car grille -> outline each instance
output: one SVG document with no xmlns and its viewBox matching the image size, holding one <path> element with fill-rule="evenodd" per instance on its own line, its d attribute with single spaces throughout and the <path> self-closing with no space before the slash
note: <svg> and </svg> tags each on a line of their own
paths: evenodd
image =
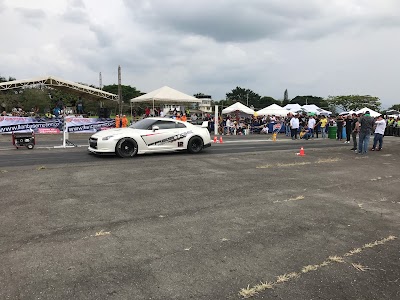
<svg viewBox="0 0 400 300">
<path fill-rule="evenodd" d="M 97 138 L 90 138 L 89 141 L 89 146 L 92 148 L 97 149 Z"/>
</svg>

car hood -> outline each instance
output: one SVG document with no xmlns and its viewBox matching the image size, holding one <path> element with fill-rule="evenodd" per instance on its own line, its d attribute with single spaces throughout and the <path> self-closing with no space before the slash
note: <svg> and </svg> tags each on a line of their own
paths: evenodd
<svg viewBox="0 0 400 300">
<path fill-rule="evenodd" d="M 137 130 L 130 128 L 114 128 L 116 129 L 111 129 L 100 131 L 92 135 L 92 137 L 97 138 L 102 138 L 107 136 L 116 135 L 122 135 L 127 133 L 127 132 L 131 133 Z"/>
</svg>

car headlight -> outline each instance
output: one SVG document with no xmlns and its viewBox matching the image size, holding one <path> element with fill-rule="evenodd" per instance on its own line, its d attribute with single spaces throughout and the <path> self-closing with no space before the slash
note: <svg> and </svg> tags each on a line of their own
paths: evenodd
<svg viewBox="0 0 400 300">
<path fill-rule="evenodd" d="M 110 136 L 103 137 L 102 140 L 108 140 L 114 137 L 114 135 L 110 135 Z"/>
</svg>

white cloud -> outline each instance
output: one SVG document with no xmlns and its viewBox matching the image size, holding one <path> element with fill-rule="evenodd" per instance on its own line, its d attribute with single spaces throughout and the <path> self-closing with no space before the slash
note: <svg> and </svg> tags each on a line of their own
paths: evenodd
<svg viewBox="0 0 400 300">
<path fill-rule="evenodd" d="M 15 10 L 20 16 L 20 20 L 21 22 L 29 24 L 35 27 L 40 28 L 46 18 L 46 13 L 41 9 L 36 9 L 17 7 L 19 8 L 15 8 Z"/>
<path fill-rule="evenodd" d="M 400 62 L 397 58 L 400 47 L 400 2 L 393 0 L 378 1 L 368 0 L 337 0 L 333 1 L 311 0 L 290 1 L 286 0 L 205 0 L 201 1 L 163 0 L 114 1 L 62 0 L 57 1 L 45 0 L 30 1 L 18 0 L 0 0 L 0 27 L 9 29 L 2 32 L 2 54 L 0 58 L 0 75 L 26 78 L 50 74 L 76 81 L 97 84 L 98 72 L 102 71 L 104 84 L 116 83 L 117 67 L 121 65 L 123 72 L 123 83 L 133 85 L 143 91 L 149 91 L 164 85 L 169 85 L 189 93 L 202 92 L 213 95 L 214 99 L 224 98 L 226 93 L 238 86 L 252 89 L 259 94 L 281 98 L 286 87 L 291 97 L 301 94 L 311 94 L 322 96 L 356 93 L 380 96 L 386 106 L 400 102 L 397 98 L 396 80 Z"/>
</svg>

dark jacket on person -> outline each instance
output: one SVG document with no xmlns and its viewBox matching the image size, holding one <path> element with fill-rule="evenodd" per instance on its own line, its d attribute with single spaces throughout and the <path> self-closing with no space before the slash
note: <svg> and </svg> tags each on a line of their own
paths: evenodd
<svg viewBox="0 0 400 300">
<path fill-rule="evenodd" d="M 336 123 L 337 123 L 337 127 L 339 128 L 343 128 L 344 122 L 343 118 L 342 117 L 338 117 L 340 118 L 337 118 Z"/>
<path fill-rule="evenodd" d="M 354 129 L 352 125 L 353 125 L 353 119 L 346 118 L 345 120 L 346 126 L 346 132 L 350 132 Z"/>
<path fill-rule="evenodd" d="M 374 120 L 371 116 L 367 116 L 365 115 L 360 118 L 360 133 L 369 134 L 371 134 L 374 124 Z"/>
</svg>

